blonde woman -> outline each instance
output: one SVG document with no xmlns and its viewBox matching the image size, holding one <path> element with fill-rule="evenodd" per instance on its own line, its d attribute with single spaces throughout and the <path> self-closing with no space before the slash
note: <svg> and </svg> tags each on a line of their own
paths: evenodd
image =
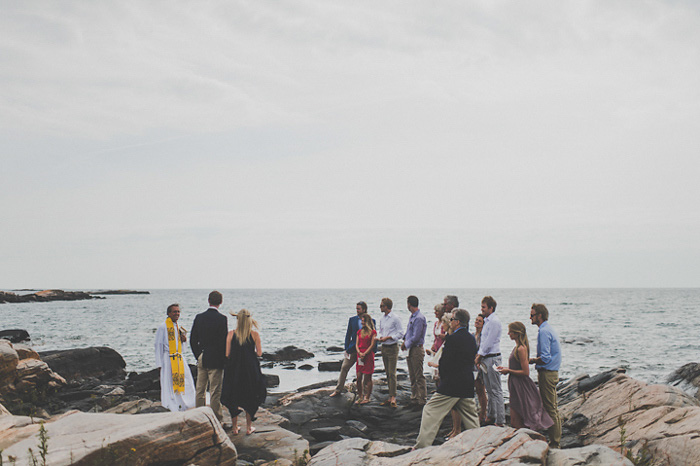
<svg viewBox="0 0 700 466">
<path fill-rule="evenodd" d="M 237 328 L 229 332 L 227 337 L 226 352 L 227 361 L 225 366 L 222 396 L 222 402 L 230 411 L 233 425 L 232 430 L 233 434 L 238 434 L 238 415 L 243 409 L 246 413 L 247 435 L 252 434 L 255 430 L 252 423 L 255 418 L 255 414 L 266 398 L 266 386 L 265 379 L 262 374 L 258 358 L 262 353 L 260 336 L 257 330 L 258 326 L 248 310 L 243 309 L 236 314 L 231 312 L 233 316 L 237 317 Z"/>
<path fill-rule="evenodd" d="M 525 427 L 537 431 L 546 430 L 553 425 L 553 421 L 544 409 L 538 388 L 529 376 L 529 343 L 524 324 L 520 322 L 513 322 L 508 325 L 508 336 L 517 344 L 510 356 L 508 369 L 500 366 L 496 368 L 501 374 L 508 374 L 508 386 L 510 394 L 511 425 L 515 428 L 521 428 Z"/>
<path fill-rule="evenodd" d="M 375 363 L 374 358 L 374 350 L 377 333 L 375 329 L 374 322 L 370 315 L 366 313 L 361 315 L 362 328 L 358 331 L 356 343 L 357 359 L 357 389 L 358 399 L 357 404 L 366 404 L 370 402 L 370 397 L 373 386 L 372 377 L 374 370 Z"/>
</svg>

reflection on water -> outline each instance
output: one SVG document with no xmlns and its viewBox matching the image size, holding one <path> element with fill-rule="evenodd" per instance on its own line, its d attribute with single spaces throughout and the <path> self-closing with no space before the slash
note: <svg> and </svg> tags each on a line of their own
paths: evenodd
<svg viewBox="0 0 700 466">
<path fill-rule="evenodd" d="M 516 319 L 525 323 L 534 349 L 538 329 L 529 323 L 529 309 L 533 302 L 544 302 L 550 310 L 550 321 L 562 339 L 563 365 L 560 376 L 565 379 L 581 373 L 594 373 L 621 365 L 627 367 L 630 375 L 649 382 L 662 382 L 668 374 L 684 363 L 697 361 L 700 348 L 697 331 L 700 320 L 700 289 L 474 289 L 452 290 L 427 289 L 419 290 L 370 289 L 366 290 L 220 290 L 224 295 L 223 312 L 247 308 L 260 323 L 264 352 L 290 345 L 301 347 L 315 354 L 314 359 L 297 364 L 311 363 L 315 368 L 318 362 L 338 359 L 339 355 L 328 353 L 325 348 L 342 345 L 348 318 L 355 313 L 355 302 L 366 301 L 373 317 L 380 318 L 379 303 L 382 297 L 390 297 L 404 326 L 408 320 L 405 299 L 410 293 L 418 296 L 430 330 L 435 319 L 432 309 L 447 293 L 459 296 L 461 305 L 474 317 L 484 295 L 491 294 L 498 302 L 497 310 L 504 327 L 502 345 L 504 360 L 514 346 L 507 336 L 506 325 Z M 129 371 L 144 371 L 154 368 L 153 343 L 155 329 L 166 316 L 166 306 L 179 302 L 182 310 L 181 323 L 189 330 L 196 314 L 205 310 L 209 290 L 151 290 L 151 295 L 114 295 L 102 300 L 68 302 L 1 304 L 2 329 L 21 328 L 28 330 L 32 338 L 32 345 L 37 351 L 93 346 L 111 346 L 123 355 Z M 337 377 L 335 373 L 321 373 L 316 370 L 283 370 L 279 366 L 264 371 L 279 374 L 281 391 Z M 235 318 L 229 316 L 229 328 L 235 327 Z M 194 363 L 194 357 L 188 352 L 188 362 Z M 381 357 L 376 361 L 381 368 Z"/>
</svg>

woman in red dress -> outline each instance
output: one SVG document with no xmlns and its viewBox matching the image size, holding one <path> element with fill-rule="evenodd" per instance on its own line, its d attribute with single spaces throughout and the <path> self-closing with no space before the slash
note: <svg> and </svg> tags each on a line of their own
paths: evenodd
<svg viewBox="0 0 700 466">
<path fill-rule="evenodd" d="M 370 397 L 372 390 L 372 375 L 374 371 L 374 350 L 377 332 L 375 330 L 373 321 L 369 314 L 366 313 L 361 316 L 362 328 L 358 331 L 356 343 L 357 359 L 357 392 L 359 399 L 356 404 L 365 404 L 370 402 Z"/>
</svg>

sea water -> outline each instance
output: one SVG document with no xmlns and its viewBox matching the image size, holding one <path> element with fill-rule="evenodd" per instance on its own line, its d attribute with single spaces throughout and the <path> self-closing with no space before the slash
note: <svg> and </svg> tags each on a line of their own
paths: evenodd
<svg viewBox="0 0 700 466">
<path fill-rule="evenodd" d="M 263 372 L 278 374 L 282 383 L 273 390 L 286 391 L 308 384 L 337 378 L 337 373 L 316 371 L 318 362 L 340 360 L 341 354 L 326 351 L 330 346 L 343 346 L 348 318 L 354 315 L 357 301 L 366 301 L 369 313 L 379 322 L 379 303 L 384 296 L 393 299 L 395 310 L 405 328 L 410 315 L 405 300 L 411 293 L 419 297 L 421 311 L 428 320 L 427 347 L 433 343 L 432 330 L 435 319 L 433 308 L 448 294 L 458 295 L 462 307 L 471 314 L 470 332 L 474 331 L 473 322 L 483 296 L 492 295 L 498 303 L 496 311 L 503 325 L 501 348 L 505 365 L 514 345 L 507 335 L 507 323 L 520 320 L 527 326 L 533 354 L 536 346 L 537 327 L 530 324 L 529 315 L 531 303 L 544 303 L 550 311 L 550 323 L 558 333 L 562 344 L 563 361 L 559 376 L 564 379 L 583 373 L 594 374 L 618 366 L 626 367 L 628 375 L 652 383 L 662 383 L 668 375 L 683 364 L 700 361 L 700 289 L 229 289 L 221 289 L 224 299 L 221 311 L 226 314 L 247 308 L 260 325 L 263 350 L 267 353 L 291 344 L 314 353 L 314 358 L 296 363 L 313 365 L 313 370 L 287 370 L 278 365 Z M 196 314 L 206 310 L 209 290 L 152 290 L 146 295 L 111 295 L 99 300 L 36 303 L 0 304 L 0 329 L 22 328 L 30 333 L 32 347 L 38 351 L 96 346 L 109 346 L 119 352 L 127 363 L 127 371 L 146 371 L 154 368 L 153 346 L 156 328 L 166 317 L 166 307 L 173 302 L 181 305 L 180 323 L 189 330 Z M 186 346 L 186 360 L 192 364 L 196 363 L 191 352 Z M 236 318 L 228 316 L 229 328 L 235 328 Z M 400 360 L 399 367 L 405 368 L 405 361 Z M 381 358 L 377 357 L 377 367 L 381 367 Z"/>
</svg>

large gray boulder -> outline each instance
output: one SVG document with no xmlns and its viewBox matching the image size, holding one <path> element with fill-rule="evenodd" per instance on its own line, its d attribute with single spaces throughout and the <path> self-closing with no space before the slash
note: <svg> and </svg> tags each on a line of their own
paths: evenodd
<svg viewBox="0 0 700 466">
<path fill-rule="evenodd" d="M 48 452 L 45 463 L 54 466 L 70 465 L 83 466 L 102 464 L 146 465 L 159 464 L 196 464 L 200 466 L 215 465 L 235 465 L 237 456 L 235 447 L 209 407 L 204 407 L 178 413 L 140 414 L 135 415 L 119 414 L 96 414 L 72 412 L 44 424 L 48 438 Z M 22 416 L 0 416 L 0 447 L 5 462 L 10 463 L 10 457 L 15 458 L 16 464 L 31 464 L 30 447 L 38 457 L 39 425 Z"/>
<path fill-rule="evenodd" d="M 570 432 L 566 443 L 582 445 L 600 444 L 619 449 L 622 442 L 624 450 L 636 458 L 650 457 L 659 464 L 696 466 L 700 457 L 700 402 L 681 390 L 667 385 L 653 385 L 634 379 L 616 370 L 600 384 L 589 384 L 586 376 L 579 376 L 560 387 L 560 413 L 564 421 L 564 425 Z"/>
</svg>

